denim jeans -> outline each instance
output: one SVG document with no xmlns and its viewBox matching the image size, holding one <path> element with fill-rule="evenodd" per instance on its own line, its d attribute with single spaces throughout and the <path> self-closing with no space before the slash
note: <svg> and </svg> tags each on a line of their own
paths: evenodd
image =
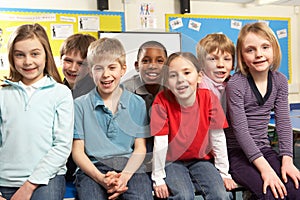
<svg viewBox="0 0 300 200">
<path fill-rule="evenodd" d="M 127 184 L 128 190 L 119 196 L 119 199 L 130 200 L 153 200 L 152 189 L 152 185 L 151 181 L 145 171 L 144 167 L 141 167 L 131 178 Z M 107 199 L 111 194 L 107 193 L 106 189 L 92 179 L 83 172 L 79 170 L 76 175 L 76 187 L 78 195 L 79 200 L 92 200 Z M 120 169 L 125 167 L 126 163 L 127 163 L 127 159 L 121 158 L 116 158 L 111 162 L 105 162 L 105 164 L 99 162 L 95 164 L 95 165 L 99 171 L 104 174 L 110 171 L 115 171 L 120 172 L 116 168 Z"/>
<path fill-rule="evenodd" d="M 64 175 L 57 175 L 57 176 L 49 180 L 49 181 L 48 185 L 40 185 L 33 193 L 31 200 L 61 200 L 64 198 L 65 188 L 65 179 Z M 8 200 L 12 197 L 15 192 L 20 188 L 17 187 L 0 187 L 0 191 L 2 194 L 2 196 Z"/>
<path fill-rule="evenodd" d="M 227 200 L 231 199 L 231 193 L 226 191 L 224 186 L 223 181 L 218 171 L 215 167 L 211 161 L 202 161 L 192 161 L 188 162 L 178 161 L 172 163 L 168 163 L 165 169 L 166 173 L 166 177 L 165 181 L 170 191 L 171 195 L 169 198 L 171 200 L 193 200 L 195 191 L 196 191 L 202 194 L 206 200 Z"/>
</svg>

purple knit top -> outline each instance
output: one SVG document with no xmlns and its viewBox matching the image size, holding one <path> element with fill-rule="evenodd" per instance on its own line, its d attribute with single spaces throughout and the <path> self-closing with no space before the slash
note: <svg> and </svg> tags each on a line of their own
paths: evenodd
<svg viewBox="0 0 300 200">
<path fill-rule="evenodd" d="M 227 115 L 230 128 L 226 130 L 227 145 L 229 149 L 235 149 L 238 151 L 242 150 L 251 162 L 261 156 L 262 156 L 260 149 L 271 146 L 268 137 L 268 126 L 270 118 L 270 111 L 274 109 L 276 126 L 276 131 L 278 135 L 279 145 L 279 152 L 280 156 L 287 155 L 293 157 L 293 137 L 291 123 L 289 116 L 288 91 L 288 85 L 287 78 L 281 73 L 277 71 L 272 72 L 270 71 L 268 75 L 268 85 L 266 95 L 262 97 L 257 88 L 251 76 L 245 76 L 239 72 L 235 73 L 230 79 L 227 84 L 226 90 L 227 100 Z"/>
</svg>

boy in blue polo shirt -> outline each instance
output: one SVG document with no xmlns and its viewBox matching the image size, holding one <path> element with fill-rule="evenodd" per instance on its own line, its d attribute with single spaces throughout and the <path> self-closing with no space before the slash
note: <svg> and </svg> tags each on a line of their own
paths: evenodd
<svg viewBox="0 0 300 200">
<path fill-rule="evenodd" d="M 91 69 L 96 88 L 87 94 L 76 99 L 75 102 L 75 123 L 73 147 L 72 153 L 74 160 L 79 167 L 76 176 L 76 187 L 79 199 L 115 199 L 119 197 L 122 199 L 153 199 L 151 183 L 145 172 L 145 168 L 142 164 L 146 153 L 146 145 L 145 138 L 149 136 L 149 128 L 147 125 L 147 113 L 145 104 L 142 98 L 124 89 L 120 83 L 120 79 L 126 73 L 125 52 L 124 48 L 118 39 L 110 38 L 102 38 L 90 44 L 88 51 L 87 60 Z"/>
</svg>

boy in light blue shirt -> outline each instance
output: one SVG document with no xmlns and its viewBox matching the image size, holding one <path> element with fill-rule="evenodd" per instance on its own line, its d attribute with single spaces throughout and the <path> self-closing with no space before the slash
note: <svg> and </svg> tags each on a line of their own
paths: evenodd
<svg viewBox="0 0 300 200">
<path fill-rule="evenodd" d="M 142 98 L 124 89 L 120 84 L 120 79 L 126 73 L 125 55 L 125 51 L 123 46 L 119 40 L 111 38 L 102 38 L 90 44 L 87 57 L 89 65 L 91 69 L 96 88 L 87 94 L 75 100 L 75 125 L 72 155 L 74 160 L 79 167 L 76 177 L 76 187 L 79 199 L 114 199 L 118 197 L 122 199 L 153 199 L 151 183 L 145 172 L 145 168 L 142 164 L 146 153 L 146 145 L 145 138 L 149 136 L 149 129 L 147 119 L 147 113 L 144 101 Z"/>
</svg>

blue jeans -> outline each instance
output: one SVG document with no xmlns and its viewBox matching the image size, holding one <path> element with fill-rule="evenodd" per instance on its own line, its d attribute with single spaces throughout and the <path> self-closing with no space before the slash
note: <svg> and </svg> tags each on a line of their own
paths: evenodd
<svg viewBox="0 0 300 200">
<path fill-rule="evenodd" d="M 64 198 L 65 188 L 65 179 L 64 175 L 57 175 L 57 176 L 49 180 L 49 181 L 48 185 L 40 185 L 33 193 L 31 200 L 61 200 Z M 0 191 L 2 194 L 2 196 L 8 200 L 12 197 L 15 192 L 20 188 L 17 187 L 0 187 Z"/>
<path fill-rule="evenodd" d="M 119 199 L 130 200 L 153 200 L 152 189 L 152 185 L 151 181 L 145 171 L 144 167 L 141 167 L 130 179 L 127 184 L 128 190 L 119 196 Z M 79 170 L 76 175 L 76 187 L 78 195 L 79 200 L 92 200 L 107 199 L 111 194 L 107 193 L 106 189 L 92 179 L 83 172 Z M 115 168 L 119 169 L 124 168 L 128 160 L 123 158 L 115 158 L 111 163 L 110 161 L 105 164 L 99 162 L 95 164 L 97 168 L 101 173 L 105 174 L 109 171 L 115 171 L 120 172 Z"/>
<path fill-rule="evenodd" d="M 166 173 L 166 177 L 165 181 L 170 191 L 171 195 L 169 198 L 171 200 L 193 200 L 195 191 L 201 193 L 205 199 L 210 200 L 229 200 L 231 193 L 226 191 L 224 186 L 223 181 L 218 171 L 215 167 L 212 162 L 200 160 L 187 162 L 177 161 L 172 163 L 168 163 L 165 169 Z"/>
</svg>

